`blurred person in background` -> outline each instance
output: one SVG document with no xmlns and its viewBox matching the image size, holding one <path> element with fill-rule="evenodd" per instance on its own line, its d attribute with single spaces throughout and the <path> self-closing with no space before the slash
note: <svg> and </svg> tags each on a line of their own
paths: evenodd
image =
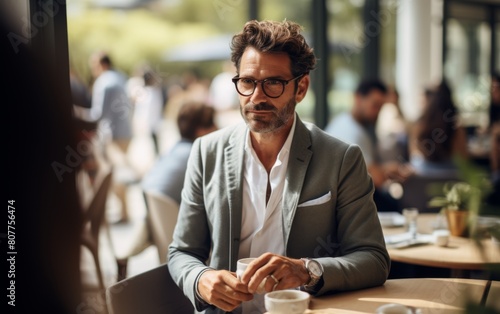
<svg viewBox="0 0 500 314">
<path fill-rule="evenodd" d="M 132 109 L 130 102 L 125 90 L 126 82 L 126 77 L 114 68 L 110 57 L 107 53 L 99 51 L 91 55 L 89 62 L 91 72 L 95 80 L 92 89 L 92 104 L 90 110 L 90 119 L 98 122 L 98 138 L 101 143 L 101 150 L 104 157 L 113 167 L 113 190 L 120 201 L 121 205 L 121 216 L 117 222 L 128 222 L 129 218 L 126 192 L 128 183 L 135 180 L 135 174 L 128 162 L 127 151 L 132 138 L 132 127 L 131 123 Z"/>
<path fill-rule="evenodd" d="M 368 79 L 361 82 L 358 86 L 354 94 L 354 104 L 350 112 L 346 112 L 339 115 L 330 121 L 325 130 L 327 133 L 348 143 L 357 144 L 361 149 L 366 164 L 375 186 L 374 198 L 378 211 L 401 211 L 398 201 L 390 195 L 387 189 L 388 185 L 391 181 L 402 182 L 414 171 L 405 163 L 398 161 L 382 162 L 378 149 L 379 142 L 375 128 L 380 111 L 386 100 L 388 90 L 385 84 L 379 80 L 375 79 Z"/>
<path fill-rule="evenodd" d="M 75 70 L 70 64 L 70 82 L 71 98 L 73 109 L 73 114 L 75 118 L 75 124 L 79 134 L 80 140 L 94 143 L 96 132 L 97 121 L 89 121 L 89 110 L 91 107 L 91 97 L 90 90 Z M 86 156 L 82 156 L 83 160 L 82 165 L 82 171 L 79 171 L 77 176 L 78 182 L 82 183 L 88 181 L 87 183 L 83 184 L 86 188 L 79 189 L 80 194 L 93 194 L 92 190 L 99 167 L 99 163 L 94 151 L 94 145 L 90 145 L 91 150 Z"/>
<path fill-rule="evenodd" d="M 496 73 L 492 75 L 491 82 L 490 100 L 489 115 L 489 123 L 490 127 L 495 123 L 500 121 L 500 73 Z"/>
<path fill-rule="evenodd" d="M 228 60 L 223 62 L 223 71 L 215 76 L 212 80 L 209 89 L 209 95 L 208 104 L 214 107 L 217 113 L 216 118 L 218 126 L 224 127 L 241 121 L 241 117 L 238 108 L 238 95 L 231 80 L 236 74 L 236 70 L 233 64 Z"/>
<path fill-rule="evenodd" d="M 376 128 L 376 132 L 378 139 L 378 149 L 381 160 L 382 163 L 394 161 L 403 162 L 407 162 L 409 159 L 408 144 L 408 132 L 409 124 L 405 119 L 400 107 L 398 91 L 394 88 L 390 88 L 387 93 L 386 102 L 382 107 L 377 119 Z"/>
<path fill-rule="evenodd" d="M 491 87 L 491 100 L 489 112 L 490 123 L 489 129 L 491 145 L 490 160 L 490 167 L 492 176 L 493 190 L 488 199 L 489 203 L 495 206 L 500 206 L 500 73 L 496 73 L 492 76 Z"/>
<path fill-rule="evenodd" d="M 179 204 L 181 201 L 181 196 L 188 159 L 194 140 L 211 132 L 217 129 L 215 122 L 215 112 L 214 108 L 203 103 L 193 102 L 189 102 L 181 106 L 177 119 L 177 125 L 181 138 L 169 151 L 158 158 L 156 162 L 142 180 L 141 187 L 144 192 L 153 192 L 160 193 L 169 197 Z M 122 254 L 118 260 L 119 270 L 119 279 L 126 277 L 128 258 L 138 254 L 152 244 L 152 236 L 148 227 L 147 216 L 134 238 L 134 242 L 129 247 L 128 251 Z"/>
<path fill-rule="evenodd" d="M 411 163 L 420 174 L 430 174 L 437 171 L 444 170 L 452 170 L 457 168 L 453 161 L 453 156 L 459 156 L 463 158 L 468 158 L 467 145 L 467 137 L 465 129 L 460 124 L 459 113 L 453 102 L 450 88 L 446 82 L 442 81 L 436 86 L 426 89 L 424 109 L 420 117 L 412 126 L 410 138 L 410 154 Z"/>
<path fill-rule="evenodd" d="M 209 95 L 209 82 L 201 78 L 199 74 L 195 69 L 183 71 L 179 77 L 175 78 L 175 82 L 168 87 L 168 100 L 166 104 L 166 118 L 170 121 L 175 121 L 178 115 L 178 113 L 183 104 L 187 102 L 195 102 L 208 103 Z"/>
<path fill-rule="evenodd" d="M 183 185 L 187 162 L 194 140 L 217 129 L 215 122 L 215 109 L 203 103 L 189 102 L 181 106 L 177 120 L 177 125 L 181 138 L 168 153 L 160 157 L 149 172 L 145 176 L 142 181 L 142 188 L 144 191 L 159 192 L 172 198 L 180 205 L 181 199 L 181 192 Z"/>
<path fill-rule="evenodd" d="M 81 78 L 76 72 L 73 68 L 70 68 L 70 82 L 72 101 L 73 105 L 79 107 L 87 108 L 91 108 L 91 97 L 89 89 L 87 85 L 83 82 Z"/>
<path fill-rule="evenodd" d="M 225 61 L 223 64 L 223 71 L 215 76 L 212 80 L 209 89 L 209 97 L 208 104 L 214 107 L 218 111 L 222 111 L 237 109 L 238 107 L 238 95 L 231 80 L 236 74 L 236 70 L 233 64 L 229 61 Z"/>
<path fill-rule="evenodd" d="M 145 133 L 151 136 L 156 156 L 160 153 L 160 149 L 158 141 L 158 136 L 160 132 L 165 101 L 164 91 L 162 87 L 162 81 L 159 75 L 152 70 L 149 66 L 142 66 L 136 76 L 129 79 L 127 83 L 127 93 L 132 102 L 134 108 L 133 119 L 134 129 L 140 133 Z"/>
</svg>

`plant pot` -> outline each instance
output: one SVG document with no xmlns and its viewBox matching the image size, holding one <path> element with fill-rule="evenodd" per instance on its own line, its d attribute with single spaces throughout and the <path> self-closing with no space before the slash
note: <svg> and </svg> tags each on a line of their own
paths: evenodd
<svg viewBox="0 0 500 314">
<path fill-rule="evenodd" d="M 467 236 L 468 232 L 468 219 L 469 215 L 468 211 L 458 210 L 450 210 L 446 209 L 445 212 L 446 217 L 450 234 L 454 236 L 458 236 L 462 237 Z"/>
</svg>

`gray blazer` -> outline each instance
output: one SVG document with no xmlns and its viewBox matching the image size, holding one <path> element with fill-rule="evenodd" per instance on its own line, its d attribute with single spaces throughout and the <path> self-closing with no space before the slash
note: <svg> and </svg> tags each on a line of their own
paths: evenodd
<svg viewBox="0 0 500 314">
<path fill-rule="evenodd" d="M 372 196 L 374 188 L 366 168 L 360 149 L 354 145 L 349 145 L 327 134 L 312 124 L 302 122 L 298 119 L 291 148 L 282 204 L 283 236 L 287 256 L 294 258 L 308 257 L 317 258 L 324 267 L 323 284 L 317 295 L 327 292 L 351 290 L 380 285 L 384 283 L 388 275 L 390 263 L 375 205 Z M 193 146 L 188 164 L 180 209 L 172 243 L 169 248 L 169 269 L 173 279 L 196 306 L 194 282 L 206 267 L 235 271 L 238 255 L 242 213 L 242 191 L 245 136 L 247 129 L 246 125 L 242 124 L 223 129 L 196 140 Z"/>
</svg>

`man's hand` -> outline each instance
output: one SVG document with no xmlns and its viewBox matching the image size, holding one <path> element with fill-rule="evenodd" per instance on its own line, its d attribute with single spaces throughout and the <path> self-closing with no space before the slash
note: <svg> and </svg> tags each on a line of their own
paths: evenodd
<svg viewBox="0 0 500 314">
<path fill-rule="evenodd" d="M 233 310 L 244 301 L 248 301 L 253 299 L 253 295 L 248 290 L 246 285 L 241 282 L 236 278 L 236 274 L 225 270 L 210 270 L 203 273 L 199 279 L 198 284 L 198 290 L 201 296 L 206 302 L 228 312 Z"/>
<path fill-rule="evenodd" d="M 309 281 L 310 277 L 306 269 L 302 260 L 298 259 L 294 259 L 269 253 L 265 253 L 250 263 L 241 278 L 242 283 L 248 286 L 248 293 L 255 293 L 260 283 L 264 280 L 266 281 L 264 287 L 267 293 L 274 290 L 279 290 L 293 288 L 303 285 Z"/>
</svg>

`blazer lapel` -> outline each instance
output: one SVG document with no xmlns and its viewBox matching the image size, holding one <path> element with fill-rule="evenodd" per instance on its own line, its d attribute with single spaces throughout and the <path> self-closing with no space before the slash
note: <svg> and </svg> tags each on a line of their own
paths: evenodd
<svg viewBox="0 0 500 314">
<path fill-rule="evenodd" d="M 229 269 L 235 271 L 238 257 L 240 236 L 241 232 L 242 206 L 242 190 L 243 174 L 244 152 L 244 144 L 247 128 L 245 124 L 236 128 L 229 140 L 229 145 L 224 149 L 225 170 L 227 177 L 226 184 L 228 201 L 229 223 L 229 228 L 230 232 L 228 241 L 229 245 Z"/>
<path fill-rule="evenodd" d="M 309 163 L 312 156 L 312 151 L 309 149 L 311 145 L 310 133 L 306 127 L 296 115 L 297 123 L 291 147 L 287 170 L 287 174 L 284 189 L 282 213 L 283 217 L 283 232 L 285 247 L 286 249 L 295 212 L 299 201 L 300 195 Z"/>
</svg>

